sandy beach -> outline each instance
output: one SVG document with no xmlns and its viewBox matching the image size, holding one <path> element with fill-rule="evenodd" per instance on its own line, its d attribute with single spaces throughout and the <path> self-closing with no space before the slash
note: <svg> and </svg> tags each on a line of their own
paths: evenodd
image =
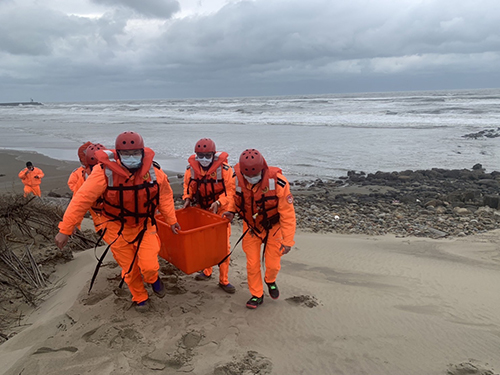
<svg viewBox="0 0 500 375">
<path fill-rule="evenodd" d="M 72 261 L 60 266 L 51 277 L 53 292 L 45 302 L 12 329 L 18 333 L 0 345 L 0 374 L 182 374 L 363 374 L 371 375 L 430 374 L 496 374 L 500 372 L 500 301 L 498 290 L 500 283 L 500 229 L 469 236 L 438 239 L 407 237 L 297 232 L 295 248 L 282 259 L 282 268 L 277 281 L 281 291 L 280 299 L 274 301 L 265 293 L 264 304 L 254 311 L 244 308 L 250 293 L 247 289 L 245 256 L 239 245 L 234 252 L 229 273 L 230 280 L 237 288 L 236 294 L 228 295 L 217 287 L 217 278 L 203 282 L 195 281 L 193 275 L 184 275 L 163 261 L 160 272 L 169 292 L 163 300 L 152 297 L 153 309 L 142 315 L 131 307 L 129 291 L 119 288 L 119 270 L 110 256 L 98 276 L 92 292 L 86 293 L 96 262 L 93 249 L 75 253 Z M 62 188 L 74 165 L 41 158 L 33 163 L 43 169 L 46 175 L 46 191 Z M 4 192 L 31 154 L 2 151 L 1 187 Z M 235 223 L 232 235 L 233 244 L 241 234 L 241 226 Z M 174 182 L 175 189 L 179 189 L 181 184 Z"/>
<path fill-rule="evenodd" d="M 42 196 L 46 196 L 50 192 L 63 196 L 71 197 L 71 192 L 67 185 L 68 178 L 72 171 L 81 165 L 75 152 L 75 162 L 57 160 L 35 152 L 20 151 L 14 150 L 0 150 L 0 193 L 23 193 L 23 185 L 21 181 L 18 177 L 18 173 L 26 167 L 26 162 L 30 161 L 44 172 L 45 176 L 42 180 L 41 188 L 42 192 Z M 182 181 L 178 179 L 175 173 L 169 171 L 165 171 L 169 177 L 175 195 L 182 194 Z"/>
</svg>

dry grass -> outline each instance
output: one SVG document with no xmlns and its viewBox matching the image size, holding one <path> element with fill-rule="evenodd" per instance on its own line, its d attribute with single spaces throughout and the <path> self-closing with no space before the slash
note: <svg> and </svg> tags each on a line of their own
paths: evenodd
<svg viewBox="0 0 500 375">
<path fill-rule="evenodd" d="M 55 270 L 55 265 L 72 259 L 72 251 L 77 251 L 94 247 L 99 237 L 92 231 L 78 232 L 73 235 L 66 248 L 61 251 L 55 246 L 54 238 L 58 231 L 58 224 L 61 220 L 68 201 L 64 199 L 38 198 L 38 197 L 25 198 L 21 195 L 0 195 L 0 342 L 9 338 L 9 334 L 4 331 L 21 321 L 23 306 L 36 307 L 40 301 L 50 290 L 49 276 Z"/>
</svg>

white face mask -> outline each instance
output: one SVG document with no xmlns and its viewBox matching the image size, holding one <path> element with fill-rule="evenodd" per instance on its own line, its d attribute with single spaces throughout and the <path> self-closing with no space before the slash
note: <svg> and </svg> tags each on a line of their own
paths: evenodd
<svg viewBox="0 0 500 375">
<path fill-rule="evenodd" d="M 213 159 L 213 157 L 207 158 L 199 158 L 197 155 L 195 159 L 196 160 L 200 163 L 200 165 L 203 167 L 207 167 L 212 163 Z"/>
<path fill-rule="evenodd" d="M 141 166 L 142 162 L 142 155 L 120 155 L 120 159 L 122 164 L 126 167 L 130 169 L 135 169 Z"/>
<path fill-rule="evenodd" d="M 251 177 L 244 175 L 244 177 L 248 182 L 249 183 L 253 185 L 258 183 L 261 179 L 261 174 Z"/>
</svg>

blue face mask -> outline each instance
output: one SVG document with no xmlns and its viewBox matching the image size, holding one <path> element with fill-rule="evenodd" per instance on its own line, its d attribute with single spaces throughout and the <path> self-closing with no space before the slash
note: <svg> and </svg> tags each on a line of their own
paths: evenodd
<svg viewBox="0 0 500 375">
<path fill-rule="evenodd" d="M 142 155 L 120 155 L 120 159 L 122 164 L 129 169 L 135 169 L 140 167 L 142 163 Z"/>
</svg>

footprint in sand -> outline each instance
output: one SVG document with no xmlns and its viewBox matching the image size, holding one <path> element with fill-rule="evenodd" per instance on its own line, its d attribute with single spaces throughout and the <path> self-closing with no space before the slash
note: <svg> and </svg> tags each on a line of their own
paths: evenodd
<svg viewBox="0 0 500 375">
<path fill-rule="evenodd" d="M 167 294 L 174 295 L 184 294 L 187 293 L 187 289 L 184 287 L 184 283 L 182 279 L 175 275 L 171 275 L 161 279 L 165 282 L 164 283 L 167 293 Z"/>
<path fill-rule="evenodd" d="M 192 349 L 197 346 L 203 338 L 203 336 L 200 332 L 194 331 L 193 331 L 184 335 L 181 340 L 182 346 L 187 349 Z"/>
<path fill-rule="evenodd" d="M 110 295 L 113 293 L 111 292 L 101 292 L 103 293 L 98 293 L 92 294 L 88 297 L 83 299 L 82 302 L 83 305 L 93 306 L 105 299 Z"/>
<path fill-rule="evenodd" d="M 129 350 L 135 347 L 139 341 L 143 338 L 141 334 L 134 329 L 124 326 L 116 326 L 105 324 L 85 333 L 81 337 L 87 342 L 91 342 L 97 345 L 103 345 L 104 347 L 116 349 L 123 351 Z"/>
<path fill-rule="evenodd" d="M 34 352 L 33 354 L 43 354 L 61 352 L 65 352 L 74 353 L 78 351 L 78 348 L 70 346 L 66 347 L 64 347 L 57 349 L 55 349 L 47 347 L 41 347 Z"/>
<path fill-rule="evenodd" d="M 306 307 L 313 308 L 319 305 L 319 304 L 316 298 L 312 296 L 306 295 L 298 295 L 300 296 L 295 296 L 285 299 L 288 303 L 296 305 L 304 306 Z"/>
<path fill-rule="evenodd" d="M 457 365 L 450 364 L 448 368 L 447 375 L 499 375 L 496 373 L 492 370 L 487 369 L 482 365 L 475 363 L 471 363 L 475 360 L 469 360 L 471 361 L 461 363 Z"/>
<path fill-rule="evenodd" d="M 263 375 L 272 374 L 272 363 L 269 359 L 254 351 L 248 351 L 244 356 L 240 358 L 234 357 L 234 360 L 223 365 L 217 366 L 214 370 L 214 375 L 228 375 L 251 374 L 256 374 Z"/>
<path fill-rule="evenodd" d="M 57 328 L 61 331 L 66 331 L 68 328 L 69 327 L 73 326 L 76 322 L 72 317 L 67 314 L 66 313 L 62 320 L 58 323 Z"/>
<path fill-rule="evenodd" d="M 177 349 L 170 353 L 164 353 L 163 349 L 162 351 L 157 350 L 149 354 L 142 357 L 142 364 L 146 367 L 153 370 L 162 370 L 167 367 L 175 369 L 179 369 L 187 365 L 195 355 L 194 350 L 200 343 L 204 336 L 202 333 L 195 331 L 191 331 L 182 336 L 177 343 Z"/>
</svg>

